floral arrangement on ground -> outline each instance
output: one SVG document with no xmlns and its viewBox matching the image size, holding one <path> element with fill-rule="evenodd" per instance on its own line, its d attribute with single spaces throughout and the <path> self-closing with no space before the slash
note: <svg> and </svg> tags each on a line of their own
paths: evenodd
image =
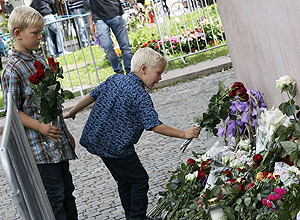
<svg viewBox="0 0 300 220">
<path fill-rule="evenodd" d="M 241 82 L 236 82 L 229 88 L 225 88 L 224 84 L 220 81 L 218 93 L 211 98 L 207 111 L 199 118 L 194 118 L 194 123 L 212 134 L 223 137 L 223 143 L 216 142 L 208 151 L 203 154 L 193 152 L 193 158 L 189 158 L 186 163 L 181 163 L 173 173 L 164 192 L 160 192 L 161 197 L 156 207 L 147 213 L 149 217 L 160 217 L 164 219 L 226 219 L 230 220 L 243 219 L 254 219 L 258 220 L 265 219 L 295 219 L 300 220 L 300 187 L 299 183 L 300 175 L 300 144 L 299 140 L 300 134 L 299 106 L 295 104 L 296 88 L 296 82 L 290 77 L 286 75 L 276 80 L 276 87 L 287 94 L 288 101 L 280 104 L 278 108 L 268 109 L 265 105 L 260 92 L 250 89 L 246 89 Z"/>
</svg>

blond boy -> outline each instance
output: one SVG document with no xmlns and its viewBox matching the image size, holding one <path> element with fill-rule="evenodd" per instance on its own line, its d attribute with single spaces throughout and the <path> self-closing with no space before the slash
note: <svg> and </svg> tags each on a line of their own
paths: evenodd
<svg viewBox="0 0 300 220">
<path fill-rule="evenodd" d="M 144 129 L 147 130 L 152 130 L 157 133 L 178 138 L 189 139 L 198 137 L 200 129 L 196 127 L 192 127 L 185 131 L 180 130 L 167 126 L 160 121 L 154 107 L 150 96 L 144 87 L 151 89 L 160 80 L 167 63 L 166 59 L 150 48 L 140 48 L 134 55 L 131 62 L 132 71 L 126 75 L 116 74 L 110 77 L 78 102 L 69 112 L 64 115 L 65 118 L 75 118 L 76 113 L 92 103 L 95 102 L 80 139 L 80 144 L 86 148 L 90 153 L 100 156 L 116 181 L 118 185 L 118 189 L 122 205 L 124 209 L 127 220 L 141 220 L 146 219 L 146 214 L 148 202 L 147 195 L 148 187 L 148 175 L 135 152 L 134 146 L 138 141 Z"/>
<path fill-rule="evenodd" d="M 42 179 L 51 205 L 55 216 L 57 220 L 77 220 L 77 211 L 75 203 L 75 199 L 72 194 L 74 187 L 71 174 L 69 170 L 69 160 L 77 158 L 74 151 L 74 138 L 69 134 L 63 119 L 61 121 L 62 126 L 59 128 L 49 124 L 39 123 L 38 107 L 39 100 L 34 100 L 34 92 L 30 85 L 29 77 L 36 72 L 34 64 L 37 60 L 45 66 L 46 64 L 45 60 L 34 53 L 39 48 L 44 22 L 43 18 L 37 11 L 30 7 L 26 6 L 19 6 L 14 9 L 11 14 L 8 21 L 8 27 L 11 35 L 14 41 L 14 46 L 12 56 L 3 72 L 2 85 L 5 107 L 7 102 L 7 93 L 10 92 L 18 109 L 18 112 L 25 129 L 36 163 Z M 60 137 L 62 155 L 58 156 L 53 153 L 48 144 L 51 140 L 55 140 Z"/>
</svg>

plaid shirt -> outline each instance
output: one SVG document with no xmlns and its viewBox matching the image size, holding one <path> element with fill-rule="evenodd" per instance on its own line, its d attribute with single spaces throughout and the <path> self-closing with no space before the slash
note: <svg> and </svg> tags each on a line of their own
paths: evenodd
<svg viewBox="0 0 300 220">
<path fill-rule="evenodd" d="M 34 61 L 39 61 L 45 65 L 47 65 L 43 58 L 34 54 L 27 54 L 17 50 L 13 49 L 12 57 L 9 61 L 3 73 L 2 86 L 5 109 L 7 104 L 7 93 L 10 92 L 18 109 L 22 111 L 29 116 L 38 120 L 39 116 L 37 113 L 38 111 L 38 106 L 34 103 L 39 103 L 39 100 L 34 100 L 34 92 L 30 85 L 29 77 L 36 72 L 34 65 Z M 24 126 L 36 163 L 38 164 L 55 163 L 76 158 L 76 155 L 70 141 L 70 140 L 65 123 L 61 115 L 61 123 L 62 137 L 60 140 L 61 156 L 57 157 L 53 156 L 55 151 L 46 146 L 50 144 L 50 139 L 45 136 L 42 133 Z"/>
</svg>

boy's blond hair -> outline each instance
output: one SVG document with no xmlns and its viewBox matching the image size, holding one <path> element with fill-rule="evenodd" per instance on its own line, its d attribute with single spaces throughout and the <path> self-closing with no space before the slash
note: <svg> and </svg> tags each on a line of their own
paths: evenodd
<svg viewBox="0 0 300 220">
<path fill-rule="evenodd" d="M 39 25 L 44 26 L 44 20 L 41 14 L 37 11 L 31 7 L 23 5 L 22 5 L 13 9 L 13 10 L 9 17 L 8 22 L 8 29 L 10 34 L 13 39 L 15 39 L 14 32 L 17 29 L 21 30 L 19 31 L 23 31 L 25 30 L 29 27 L 35 25 Z"/>
<path fill-rule="evenodd" d="M 139 72 L 142 65 L 145 65 L 149 69 L 163 62 L 164 63 L 167 65 L 167 59 L 160 54 L 149 47 L 145 47 L 137 50 L 133 56 L 131 62 L 131 72 L 135 73 L 135 74 Z"/>
</svg>

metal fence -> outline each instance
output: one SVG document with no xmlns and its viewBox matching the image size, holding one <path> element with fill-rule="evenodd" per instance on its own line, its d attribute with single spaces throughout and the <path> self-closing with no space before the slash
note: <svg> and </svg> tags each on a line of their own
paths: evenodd
<svg viewBox="0 0 300 220">
<path fill-rule="evenodd" d="M 124 13 L 123 17 L 128 25 L 128 32 L 131 33 L 130 23 L 146 29 L 152 27 L 159 33 L 156 39 L 150 42 L 145 42 L 150 47 L 160 52 L 169 58 L 169 62 L 180 59 L 185 63 L 185 57 L 189 56 L 226 45 L 225 37 L 218 11 L 217 5 L 215 0 L 209 0 L 210 6 L 207 0 L 149 0 L 147 5 L 143 6 L 139 4 L 141 8 L 142 13 L 136 13 L 127 2 L 123 4 Z M 88 38 L 89 48 L 83 48 L 79 39 L 75 26 L 75 18 L 82 19 L 85 23 L 85 34 L 90 37 L 89 26 L 84 18 L 87 14 L 74 16 L 70 15 L 58 16 L 56 22 L 49 23 L 45 24 L 46 28 L 55 23 L 62 33 L 61 43 L 64 49 L 64 55 L 58 58 L 60 63 L 64 70 L 64 78 L 61 83 L 64 89 L 70 89 L 73 93 L 78 92 L 82 96 L 90 89 L 94 88 L 100 84 L 105 78 L 100 65 L 109 65 L 108 61 L 104 64 L 100 64 L 102 57 L 99 57 L 100 46 L 93 46 L 93 42 Z M 2 55 L 3 67 L 10 57 L 10 53 L 13 42 L 10 38 L 9 34 L 0 35 L 0 52 L 2 52 L 1 45 L 4 42 L 7 46 Z M 50 55 L 46 44 L 42 44 L 42 54 L 45 58 Z M 131 41 L 133 52 L 137 49 L 144 46 L 143 44 L 134 45 L 133 39 L 128 39 Z M 113 41 L 117 44 L 113 34 L 112 36 Z M 0 106 L 0 112 L 5 111 Z"/>
<path fill-rule="evenodd" d="M 0 157 L 7 181 L 11 190 L 11 196 L 13 201 L 16 206 L 22 220 L 54 220 L 55 218 L 49 201 L 36 165 L 25 131 L 16 107 L 12 99 L 12 95 L 8 93 L 8 99 L 6 121 L 0 147 Z"/>
</svg>

